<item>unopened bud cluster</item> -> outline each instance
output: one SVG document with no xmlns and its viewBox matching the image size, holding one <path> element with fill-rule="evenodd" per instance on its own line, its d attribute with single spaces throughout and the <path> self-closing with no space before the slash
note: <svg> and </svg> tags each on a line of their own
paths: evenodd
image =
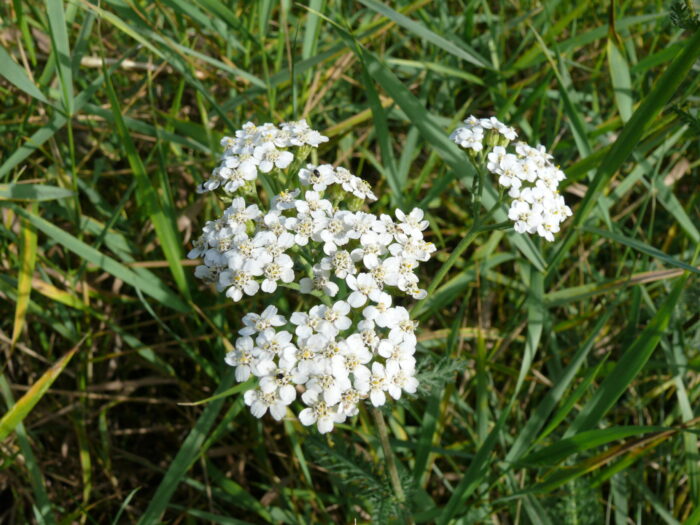
<svg viewBox="0 0 700 525">
<path fill-rule="evenodd" d="M 499 185 L 508 189 L 508 194 L 512 199 L 508 213 L 509 219 L 513 220 L 515 232 L 522 233 L 537 234 L 549 241 L 555 240 L 553 234 L 559 231 L 560 225 L 572 212 L 558 191 L 558 183 L 565 179 L 565 174 L 551 162 L 553 157 L 548 154 L 543 146 L 532 147 L 523 142 L 517 142 L 512 147 L 511 142 L 518 136 L 515 130 L 498 121 L 495 117 L 480 119 L 471 116 L 451 134 L 451 139 L 460 146 L 473 152 L 486 152 L 486 169 L 497 176 Z"/>
<path fill-rule="evenodd" d="M 314 147 L 329 140 L 302 121 L 279 126 L 246 124 L 233 138 L 223 138 L 224 156 L 210 178 L 201 187 L 201 191 L 222 190 L 231 203 L 219 219 L 208 222 L 188 257 L 203 259 L 194 275 L 213 284 L 234 301 L 263 292 L 274 293 L 280 285 L 290 292 L 300 292 L 297 310 L 284 317 L 272 304 L 259 313 L 248 313 L 226 362 L 235 368 L 238 382 L 255 376 L 257 385 L 243 396 L 256 418 L 268 412 L 279 421 L 298 397 L 306 407 L 298 415 L 304 425 L 316 425 L 322 434 L 358 412 L 358 403 L 367 398 L 375 407 L 385 404 L 388 395 L 398 400 L 402 392 L 415 393 L 418 383 L 415 374 L 415 325 L 405 307 L 393 303 L 402 294 L 421 300 L 427 293 L 419 287 L 415 269 L 435 251 L 434 245 L 422 239 L 428 224 L 419 208 L 407 214 L 397 209 L 394 217 L 360 211 L 363 201 L 376 199 L 370 184 L 341 167 L 308 164 L 292 171 Z M 289 186 L 267 200 L 257 192 L 256 180 L 262 172 L 271 184 Z"/>
</svg>

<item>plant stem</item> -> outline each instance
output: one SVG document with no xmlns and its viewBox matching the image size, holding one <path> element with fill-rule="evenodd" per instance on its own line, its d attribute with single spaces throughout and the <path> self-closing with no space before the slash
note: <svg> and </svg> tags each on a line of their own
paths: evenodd
<svg viewBox="0 0 700 525">
<path fill-rule="evenodd" d="M 405 523 L 412 525 L 415 523 L 405 505 L 406 499 L 400 480 L 396 464 L 396 460 L 390 445 L 388 431 L 383 415 L 379 409 L 373 407 L 371 411 L 375 420 L 384 454 L 387 469 L 389 473 L 391 483 L 397 500 L 401 508 Z"/>
</svg>

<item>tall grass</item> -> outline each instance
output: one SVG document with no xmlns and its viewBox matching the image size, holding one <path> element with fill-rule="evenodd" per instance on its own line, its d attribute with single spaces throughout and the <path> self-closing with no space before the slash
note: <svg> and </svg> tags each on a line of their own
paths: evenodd
<svg viewBox="0 0 700 525">
<path fill-rule="evenodd" d="M 385 414 L 412 520 L 418 523 L 700 523 L 700 472 L 697 443 L 700 351 L 698 116 L 700 25 L 690 3 L 632 1 L 398 2 L 313 0 L 307 3 L 219 0 L 68 0 L 13 0 L 0 6 L 0 212 L 0 346 L 3 355 L 0 388 L 5 410 L 0 422 L 0 521 L 11 523 L 385 523 L 402 520 L 370 413 L 365 411 L 325 439 L 291 419 L 280 424 L 250 416 L 223 358 L 246 310 L 261 310 L 269 295 L 238 305 L 196 283 L 183 253 L 202 223 L 220 211 L 215 199 L 195 195 L 194 187 L 215 164 L 219 139 L 248 120 L 263 122 L 305 118 L 332 139 L 318 153 L 324 161 L 341 163 L 372 182 L 380 199 L 374 210 L 425 206 L 438 252 L 421 279 L 428 286 L 472 225 L 467 206 L 473 173 L 465 155 L 446 136 L 465 115 L 495 116 L 521 129 L 527 142 L 546 144 L 568 176 L 563 192 L 574 213 L 553 245 L 499 230 L 478 237 L 445 267 L 444 278 L 413 311 L 420 321 L 421 391 Z M 489 210 L 497 197 L 486 191 L 482 205 Z"/>
</svg>

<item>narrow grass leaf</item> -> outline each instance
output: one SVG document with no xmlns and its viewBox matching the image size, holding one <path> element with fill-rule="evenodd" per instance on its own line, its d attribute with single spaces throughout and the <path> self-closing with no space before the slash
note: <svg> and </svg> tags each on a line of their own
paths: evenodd
<svg viewBox="0 0 700 525">
<path fill-rule="evenodd" d="M 592 227 L 584 226 L 582 230 L 607 238 L 629 247 L 635 250 L 658 259 L 668 264 L 696 274 L 700 274 L 700 268 L 692 266 L 666 254 L 660 250 L 635 239 L 623 235 L 618 233 L 607 231 Z"/>
<path fill-rule="evenodd" d="M 20 265 L 17 290 L 17 298 L 11 342 L 11 347 L 13 349 L 20 336 L 24 327 L 27 309 L 29 303 L 32 286 L 32 279 L 36 262 L 37 244 L 37 235 L 36 230 L 30 222 L 25 219 L 21 220 L 21 234 Z M 36 202 L 32 207 L 35 213 L 37 208 Z"/>
<path fill-rule="evenodd" d="M 21 453 L 24 459 L 24 465 L 28 472 L 33 491 L 34 499 L 33 505 L 35 518 L 39 525 L 54 525 L 57 523 L 52 511 L 52 506 L 46 488 L 43 474 L 31 447 L 26 431 L 22 422 L 19 422 L 14 429 Z M 14 400 L 10 386 L 4 375 L 0 374 L 0 390 L 8 407 L 14 406 Z"/>
<path fill-rule="evenodd" d="M 619 169 L 639 143 L 646 129 L 670 99 L 684 80 L 700 54 L 700 30 L 685 42 L 685 46 L 656 82 L 622 130 L 612 147 L 602 160 L 597 172 L 577 210 L 569 227 L 569 232 L 550 263 L 551 272 L 555 269 L 564 256 L 570 249 L 578 234 L 577 227 L 582 225 L 595 205 L 611 177 Z"/>
<path fill-rule="evenodd" d="M 194 402 L 184 402 L 178 403 L 178 405 L 185 406 L 196 406 L 212 402 L 213 401 L 224 398 L 245 390 L 249 389 L 254 385 L 253 381 L 249 381 L 240 384 L 230 388 L 225 391 L 210 397 Z"/>
<path fill-rule="evenodd" d="M 177 230 L 176 224 L 168 218 L 161 205 L 160 198 L 147 174 L 144 164 L 135 147 L 121 115 L 121 107 L 109 75 L 105 70 L 107 92 L 110 99 L 116 130 L 126 154 L 137 184 L 137 199 L 152 221 L 162 249 L 169 264 L 171 272 L 180 291 L 186 298 L 190 297 L 189 285 L 181 262 L 183 258 L 182 241 Z"/>
<path fill-rule="evenodd" d="M 223 405 L 225 398 L 220 398 L 213 401 L 206 407 L 188 435 L 169 467 L 145 511 L 140 518 L 138 524 L 147 525 L 158 522 L 165 511 L 177 487 L 193 464 L 205 451 L 201 446 L 204 442 Z M 229 389 L 234 381 L 235 377 L 235 372 L 232 368 L 223 378 L 216 391 L 217 395 Z"/>
<path fill-rule="evenodd" d="M 38 379 L 30 388 L 3 416 L 0 420 L 0 442 L 4 440 L 10 433 L 14 431 L 18 424 L 22 422 L 32 409 L 41 399 L 51 385 L 60 374 L 73 356 L 81 346 L 82 342 L 75 346 L 61 358 Z"/>
<path fill-rule="evenodd" d="M 318 16 L 312 11 L 322 12 L 323 6 L 326 0 L 311 0 L 309 6 L 311 10 L 308 15 L 304 27 L 304 37 L 302 47 L 302 59 L 307 59 L 315 55 L 318 43 L 318 39 L 320 27 Z"/>
<path fill-rule="evenodd" d="M 614 309 L 610 306 L 592 328 L 588 337 L 581 345 L 562 374 L 554 381 L 554 385 L 531 414 L 525 424 L 519 432 L 517 438 L 511 447 L 506 458 L 506 463 L 515 461 L 536 442 L 537 434 L 545 424 L 557 404 L 561 399 L 567 389 L 576 376 L 578 371 L 585 361 L 598 335 L 612 314 Z"/>
<path fill-rule="evenodd" d="M 0 75 L 19 89 L 32 97 L 46 104 L 51 104 L 48 100 L 35 84 L 29 77 L 24 69 L 15 62 L 8 53 L 4 46 L 0 46 Z"/>
<path fill-rule="evenodd" d="M 72 71 L 71 54 L 68 38 L 63 0 L 46 0 L 47 17 L 49 22 L 49 31 L 57 66 L 60 86 L 63 97 L 64 107 L 68 116 L 74 115 L 74 101 Z"/>
<path fill-rule="evenodd" d="M 661 501 L 654 493 L 650 491 L 646 484 L 642 482 L 634 476 L 628 476 L 631 482 L 640 492 L 649 503 L 654 510 L 663 521 L 665 523 L 669 525 L 681 525 L 681 522 L 674 518 L 668 508 L 668 501 Z"/>
<path fill-rule="evenodd" d="M 613 369 L 583 408 L 567 431 L 565 438 L 596 426 L 614 405 L 649 359 L 669 325 L 673 311 L 688 278 L 687 274 L 685 277 L 677 281 L 664 302 L 647 326 L 625 352 Z"/>
<path fill-rule="evenodd" d="M 632 114 L 633 99 L 632 96 L 632 86 L 629 65 L 621 50 L 611 35 L 607 42 L 608 65 L 614 93 L 614 98 L 622 121 L 626 123 L 630 118 Z"/>
<path fill-rule="evenodd" d="M 191 309 L 170 289 L 163 284 L 159 279 L 147 278 L 142 277 L 112 258 L 102 253 L 48 221 L 13 205 L 10 205 L 16 213 L 28 219 L 35 227 L 72 252 L 106 271 L 115 277 L 138 289 L 167 306 L 181 312 L 187 312 Z"/>
<path fill-rule="evenodd" d="M 391 192 L 392 202 L 402 207 L 403 200 L 403 188 L 398 175 L 397 165 L 391 140 L 391 135 L 388 124 L 387 115 L 380 101 L 379 95 L 374 87 L 370 74 L 365 64 L 363 62 L 363 75 L 367 96 L 373 117 L 375 129 L 375 136 L 379 144 L 382 157 L 383 172 L 386 176 Z"/>
<path fill-rule="evenodd" d="M 600 469 L 607 464 L 624 454 L 632 457 L 636 460 L 641 457 L 643 452 L 652 450 L 661 443 L 675 435 L 677 431 L 668 431 L 654 434 L 649 438 L 641 438 L 628 443 L 617 445 L 593 457 L 573 466 L 566 466 L 555 469 L 545 476 L 542 482 L 536 484 L 522 493 L 527 494 L 536 494 L 541 495 L 562 486 L 571 481 L 586 474 Z"/>
<path fill-rule="evenodd" d="M 405 28 L 418 37 L 425 40 L 455 56 L 472 64 L 485 69 L 493 69 L 493 67 L 477 52 L 465 44 L 461 44 L 461 47 L 450 41 L 438 35 L 423 25 L 402 14 L 395 11 L 386 5 L 374 0 L 360 0 L 361 3 L 378 13 L 388 18 L 400 26 Z"/>
<path fill-rule="evenodd" d="M 0 167 L 0 177 L 4 176 L 21 163 L 42 145 L 52 137 L 62 128 L 63 128 L 69 120 L 63 115 L 56 113 L 48 124 L 37 131 L 4 161 Z M 92 97 L 103 82 L 105 77 L 101 76 L 96 79 L 83 91 L 75 98 L 74 111 L 79 111 Z M 116 63 L 111 69 L 117 68 Z"/>
<path fill-rule="evenodd" d="M 575 454 L 628 437 L 654 432 L 667 431 L 666 427 L 650 426 L 619 426 L 605 429 L 584 431 L 569 438 L 558 440 L 553 444 L 527 456 L 518 461 L 518 466 L 543 466 L 554 465 Z"/>
<path fill-rule="evenodd" d="M 45 201 L 66 198 L 74 196 L 74 192 L 67 189 L 54 186 L 35 184 L 0 184 L 0 200 L 23 201 Z"/>
</svg>

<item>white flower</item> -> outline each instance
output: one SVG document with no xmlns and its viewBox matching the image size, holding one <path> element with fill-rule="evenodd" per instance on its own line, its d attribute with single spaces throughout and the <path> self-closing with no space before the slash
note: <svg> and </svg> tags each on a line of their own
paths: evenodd
<svg viewBox="0 0 700 525">
<path fill-rule="evenodd" d="M 284 316 L 278 314 L 278 308 L 269 304 L 261 314 L 251 313 L 246 314 L 242 319 L 242 321 L 245 326 L 239 332 L 240 335 L 247 336 L 253 335 L 257 333 L 262 332 L 271 327 L 276 327 L 283 326 L 286 322 Z"/>
<path fill-rule="evenodd" d="M 414 208 L 407 216 L 402 210 L 398 209 L 395 212 L 396 216 L 399 220 L 398 228 L 409 237 L 422 238 L 422 231 L 428 227 L 429 223 L 428 221 L 423 219 L 424 213 L 422 209 L 418 208 Z"/>
<path fill-rule="evenodd" d="M 415 368 L 415 358 L 413 357 L 415 352 L 415 344 L 405 341 L 403 335 L 398 332 L 394 332 L 392 337 L 391 333 L 388 339 L 381 340 L 378 346 L 378 354 L 386 359 L 385 367 L 388 372 L 394 372 L 400 368 L 404 370 L 412 372 Z"/>
<path fill-rule="evenodd" d="M 351 239 L 355 239 L 359 236 L 354 227 L 356 220 L 355 215 L 348 211 L 338 211 L 332 217 L 328 219 L 325 225 L 321 230 L 319 234 L 320 239 L 325 243 L 323 249 L 327 255 L 331 255 L 336 252 L 339 246 L 346 245 Z"/>
<path fill-rule="evenodd" d="M 360 273 L 356 278 L 353 274 L 346 277 L 346 282 L 349 288 L 353 291 L 348 298 L 348 304 L 354 308 L 358 308 L 362 306 L 370 299 L 376 302 L 380 300 L 381 290 L 372 275 L 365 273 Z"/>
<path fill-rule="evenodd" d="M 385 391 L 387 387 L 387 382 L 386 371 L 383 365 L 375 361 L 372 365 L 371 373 L 370 377 L 366 379 L 362 378 L 357 378 L 354 383 L 354 387 L 359 391 L 368 395 L 373 406 L 378 407 L 384 405 L 386 401 Z"/>
<path fill-rule="evenodd" d="M 294 208 L 296 204 L 296 198 L 299 194 L 301 190 L 296 189 L 292 190 L 284 190 L 277 195 L 272 198 L 272 209 L 281 211 Z"/>
<path fill-rule="evenodd" d="M 329 200 L 321 198 L 319 192 L 315 191 L 306 191 L 304 195 L 304 199 L 295 200 L 295 206 L 299 214 L 310 214 L 316 211 L 320 211 L 328 216 L 332 215 L 332 205 Z"/>
<path fill-rule="evenodd" d="M 322 360 L 319 358 L 323 349 L 327 344 L 330 339 L 322 334 L 314 334 L 305 338 L 300 337 L 297 342 L 297 346 L 284 349 L 281 362 L 293 363 L 296 367 L 296 373 L 306 376 L 322 373 L 324 368 Z"/>
<path fill-rule="evenodd" d="M 314 306 L 308 313 L 304 312 L 293 312 L 290 318 L 290 322 L 296 326 L 295 333 L 301 338 L 307 338 L 313 334 L 321 331 L 324 320 L 321 316 L 321 311 L 320 306 Z"/>
<path fill-rule="evenodd" d="M 271 361 L 269 366 L 265 371 L 259 382 L 260 388 L 263 393 L 275 393 L 285 405 L 289 405 L 296 399 L 295 376 L 294 364 L 282 360 L 277 368 Z"/>
<path fill-rule="evenodd" d="M 391 328 L 389 335 L 389 339 L 392 341 L 403 341 L 415 347 L 417 340 L 414 331 L 417 325 L 416 322 L 412 321 L 408 312 L 404 307 L 398 306 L 400 307 L 394 307 L 395 323 Z"/>
<path fill-rule="evenodd" d="M 233 233 L 238 233 L 245 232 L 246 224 L 250 221 L 254 220 L 261 216 L 261 212 L 256 204 L 246 205 L 245 200 L 241 197 L 236 197 L 232 202 L 230 206 L 224 212 L 224 216 L 227 226 L 231 228 Z"/>
<path fill-rule="evenodd" d="M 273 143 L 268 142 L 254 148 L 253 156 L 259 161 L 258 169 L 263 173 L 268 173 L 274 168 L 285 169 L 294 160 L 294 155 L 288 151 L 278 150 Z"/>
<path fill-rule="evenodd" d="M 258 292 L 260 285 L 254 278 L 262 274 L 262 269 L 256 261 L 248 259 L 243 262 L 239 262 L 243 258 L 239 256 L 230 258 L 230 265 L 234 268 L 221 272 L 219 279 L 219 285 L 223 288 L 227 288 L 226 295 L 236 302 L 242 299 L 243 293 L 250 296 L 254 295 Z"/>
<path fill-rule="evenodd" d="M 342 392 L 352 387 L 348 374 L 335 375 L 329 365 L 328 367 L 324 367 L 323 371 L 313 376 L 306 384 L 307 392 L 315 390 L 322 396 L 324 401 L 330 406 L 338 404 L 340 401 Z"/>
<path fill-rule="evenodd" d="M 332 270 L 335 276 L 341 279 L 345 279 L 348 275 L 357 273 L 357 269 L 354 263 L 356 261 L 349 252 L 345 250 L 338 250 L 329 257 L 324 257 L 320 263 L 320 268 L 323 270 L 330 271 Z"/>
<path fill-rule="evenodd" d="M 269 410 L 274 419 L 278 421 L 282 419 L 286 413 L 287 405 L 279 396 L 277 391 L 265 393 L 259 388 L 249 390 L 244 393 L 244 400 L 246 404 L 251 407 L 251 412 L 255 417 L 260 418 Z"/>
<path fill-rule="evenodd" d="M 284 253 L 280 254 L 273 258 L 269 253 L 263 253 L 260 257 L 259 262 L 262 266 L 262 271 L 264 278 L 261 288 L 264 292 L 273 293 L 277 288 L 277 282 L 280 281 L 287 283 L 294 281 L 293 262 L 290 256 Z"/>
<path fill-rule="evenodd" d="M 356 380 L 369 380 L 370 372 L 365 365 L 370 362 L 372 358 L 372 354 L 365 345 L 360 334 L 354 333 L 344 341 L 340 341 L 338 345 L 340 352 L 331 358 L 331 365 L 334 375 L 341 376 L 347 376 L 352 373 Z"/>
<path fill-rule="evenodd" d="M 306 168 L 302 168 L 299 172 L 298 176 L 301 184 L 307 186 L 311 185 L 314 191 L 319 192 L 325 191 L 328 186 L 336 182 L 335 170 L 332 166 L 328 164 L 317 166 L 309 163 Z"/>
<path fill-rule="evenodd" d="M 389 327 L 398 322 L 395 315 L 395 310 L 391 308 L 392 298 L 387 292 L 382 292 L 376 295 L 376 299 L 373 299 L 376 304 L 371 304 L 364 308 L 362 312 L 364 318 L 375 322 L 377 326 L 384 328 Z"/>
<path fill-rule="evenodd" d="M 386 388 L 391 397 L 398 400 L 401 396 L 402 390 L 413 395 L 416 392 L 419 382 L 412 373 L 403 369 L 397 369 L 390 371 L 387 367 Z"/>
<path fill-rule="evenodd" d="M 294 350 L 294 346 L 291 342 L 292 338 L 292 334 L 285 330 L 277 331 L 273 328 L 266 328 L 257 335 L 255 342 L 256 345 L 254 353 L 259 362 L 267 361 L 272 362 L 281 355 L 288 348 Z"/>
<path fill-rule="evenodd" d="M 253 351 L 254 345 L 251 337 L 246 336 L 237 338 L 235 345 L 235 350 L 229 353 L 224 357 L 227 364 L 236 368 L 235 375 L 237 381 L 243 382 L 249 379 L 254 365 L 254 360 Z"/>
<path fill-rule="evenodd" d="M 313 270 L 314 275 L 313 279 L 306 277 L 301 279 L 299 283 L 301 293 L 310 293 L 314 290 L 320 291 L 333 298 L 338 293 L 339 289 L 337 284 L 330 280 L 330 270 L 324 270 L 318 265 L 314 265 Z"/>
<path fill-rule="evenodd" d="M 365 396 L 357 390 L 353 388 L 349 388 L 342 393 L 340 402 L 337 408 L 338 412 L 344 416 L 348 417 L 352 417 L 358 414 L 359 410 L 357 405 Z"/>
<path fill-rule="evenodd" d="M 303 402 L 310 406 L 299 413 L 299 419 L 303 425 L 308 426 L 312 425 L 316 423 L 319 432 L 323 434 L 329 432 L 333 429 L 334 423 L 339 423 L 345 420 L 345 415 L 339 412 L 337 407 L 331 407 L 321 398 L 317 390 L 307 390 L 302 396 Z"/>
<path fill-rule="evenodd" d="M 321 316 L 324 320 L 332 325 L 336 330 L 340 331 L 348 329 L 351 326 L 352 322 L 347 315 L 350 311 L 350 305 L 344 301 L 337 301 L 330 307 L 323 305 L 321 307 Z"/>
</svg>

